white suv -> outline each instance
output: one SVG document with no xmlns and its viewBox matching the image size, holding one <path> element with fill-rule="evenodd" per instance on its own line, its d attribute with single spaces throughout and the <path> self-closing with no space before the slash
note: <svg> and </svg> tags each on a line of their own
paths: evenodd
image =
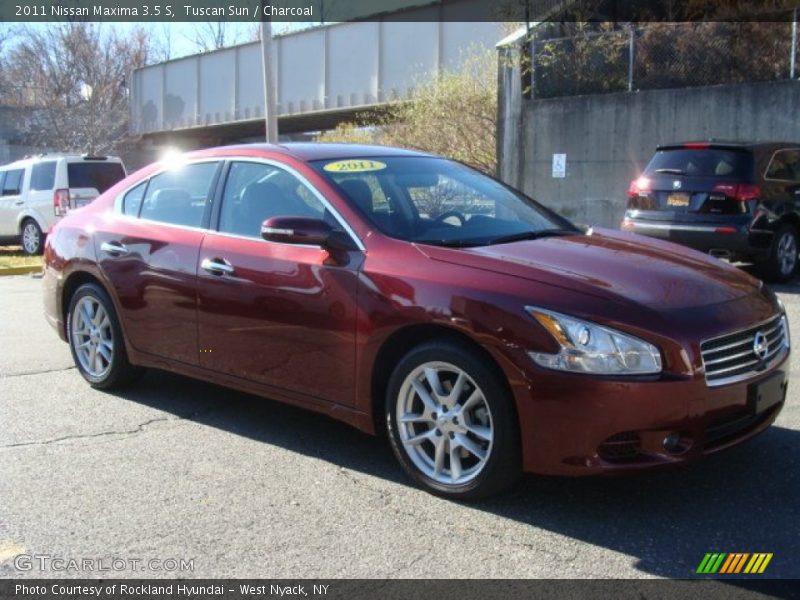
<svg viewBox="0 0 800 600">
<path fill-rule="evenodd" d="M 58 154 L 46 154 L 4 165 L 0 169 L 0 244 L 21 244 L 26 254 L 40 254 L 44 246 L 44 238 L 56 221 L 70 209 L 84 206 L 126 176 L 126 172 L 121 160 L 116 157 Z"/>
</svg>

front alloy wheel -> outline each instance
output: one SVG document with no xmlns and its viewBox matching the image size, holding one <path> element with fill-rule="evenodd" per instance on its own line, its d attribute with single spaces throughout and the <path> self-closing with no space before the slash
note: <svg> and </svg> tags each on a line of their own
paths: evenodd
<svg viewBox="0 0 800 600">
<path fill-rule="evenodd" d="M 492 451 L 493 430 L 491 412 L 482 391 L 465 371 L 451 364 L 442 362 L 429 362 L 421 365 L 406 376 L 400 391 L 400 398 L 396 405 L 396 419 L 403 449 L 418 469 L 428 477 L 440 484 L 453 485 L 466 483 L 474 479 L 484 467 Z"/>
<path fill-rule="evenodd" d="M 511 485 L 519 474 L 518 424 L 510 396 L 501 374 L 487 365 L 487 359 L 477 352 L 449 342 L 442 341 L 418 346 L 400 361 L 389 382 L 386 407 L 387 429 L 394 453 L 408 474 L 428 490 L 443 496 L 460 499 L 475 499 L 493 494 Z"/>
</svg>

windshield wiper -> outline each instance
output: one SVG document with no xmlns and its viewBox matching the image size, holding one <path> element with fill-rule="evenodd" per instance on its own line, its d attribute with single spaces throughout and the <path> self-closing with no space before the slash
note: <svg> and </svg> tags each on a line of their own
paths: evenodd
<svg viewBox="0 0 800 600">
<path fill-rule="evenodd" d="M 656 173 L 667 174 L 681 175 L 685 175 L 687 173 L 681 169 L 675 168 L 660 168 L 655 170 Z"/>
<path fill-rule="evenodd" d="M 509 243 L 519 241 L 539 239 L 549 237 L 573 235 L 583 235 L 580 231 L 560 229 L 546 229 L 544 230 L 523 232 L 499 237 L 489 241 L 487 245 L 491 245 Z"/>
<path fill-rule="evenodd" d="M 466 248 L 479 246 L 484 244 L 471 240 L 452 240 L 430 239 L 417 239 L 412 242 L 417 243 L 453 248 Z"/>
</svg>

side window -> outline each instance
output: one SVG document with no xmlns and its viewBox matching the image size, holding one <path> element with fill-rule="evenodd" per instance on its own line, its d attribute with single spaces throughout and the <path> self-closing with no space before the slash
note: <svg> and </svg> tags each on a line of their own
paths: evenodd
<svg viewBox="0 0 800 600">
<path fill-rule="evenodd" d="M 31 181 L 30 187 L 31 191 L 36 191 L 53 190 L 55 181 L 56 162 L 52 161 L 46 161 L 34 164 L 32 168 Z"/>
<path fill-rule="evenodd" d="M 164 172 L 151 178 L 142 202 L 140 217 L 169 224 L 196 227 L 202 226 L 203 217 L 211 192 L 211 185 L 219 163 L 214 161 L 184 165 Z"/>
<path fill-rule="evenodd" d="M 11 170 L 6 172 L 6 176 L 3 184 L 2 195 L 4 196 L 17 195 L 21 193 L 24 173 L 24 169 L 19 169 L 17 170 Z"/>
<path fill-rule="evenodd" d="M 800 181 L 800 150 L 795 149 L 791 150 L 784 150 L 776 152 L 771 161 L 767 169 L 766 178 L 771 179 L 789 181 Z"/>
<path fill-rule="evenodd" d="M 219 231 L 249 237 L 260 238 L 261 225 L 267 219 L 279 216 L 292 216 L 325 219 L 331 226 L 336 226 L 336 221 L 319 200 L 301 181 L 283 169 L 267 164 L 241 161 L 231 163 L 223 194 L 221 209 Z"/>
<path fill-rule="evenodd" d="M 4 171 L 0 171 L 0 196 L 4 195 L 3 191 L 6 172 Z"/>
<path fill-rule="evenodd" d="M 122 210 L 123 214 L 134 216 L 138 216 L 139 212 L 147 185 L 147 180 L 127 192 L 123 198 L 122 203 Z"/>
</svg>

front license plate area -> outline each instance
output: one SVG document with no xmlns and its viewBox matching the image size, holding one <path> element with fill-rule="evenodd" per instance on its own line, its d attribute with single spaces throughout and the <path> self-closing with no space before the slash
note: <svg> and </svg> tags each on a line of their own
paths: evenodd
<svg viewBox="0 0 800 600">
<path fill-rule="evenodd" d="M 787 386 L 784 372 L 777 372 L 767 379 L 748 387 L 748 406 L 752 414 L 761 414 L 785 399 Z"/>
<path fill-rule="evenodd" d="M 690 200 L 690 196 L 687 194 L 678 193 L 668 194 L 667 201 L 668 206 L 681 207 L 685 207 L 689 206 Z"/>
</svg>

